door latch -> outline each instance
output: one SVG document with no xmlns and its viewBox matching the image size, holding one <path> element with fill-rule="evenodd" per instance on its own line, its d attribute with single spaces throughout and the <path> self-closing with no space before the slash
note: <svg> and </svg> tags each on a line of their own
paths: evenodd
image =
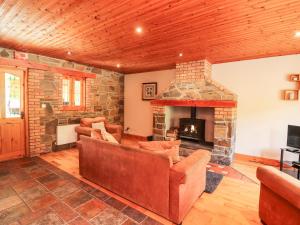
<svg viewBox="0 0 300 225">
<path fill-rule="evenodd" d="M 21 119 L 24 119 L 25 115 L 26 114 L 22 111 L 20 114 Z"/>
</svg>

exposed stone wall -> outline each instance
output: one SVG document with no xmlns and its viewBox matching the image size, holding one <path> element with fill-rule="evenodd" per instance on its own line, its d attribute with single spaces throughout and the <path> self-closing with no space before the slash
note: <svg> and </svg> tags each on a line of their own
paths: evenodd
<svg viewBox="0 0 300 225">
<path fill-rule="evenodd" d="M 166 131 L 166 116 L 165 107 L 161 106 L 154 106 L 152 107 L 153 111 L 153 140 L 159 141 L 164 140 Z"/>
<path fill-rule="evenodd" d="M 69 68 L 80 71 L 96 73 L 96 79 L 86 78 L 86 111 L 62 111 L 62 83 L 63 75 L 48 71 L 33 69 L 28 69 L 28 101 L 29 111 L 28 115 L 29 119 L 29 151 L 31 156 L 55 150 L 59 148 L 56 144 L 56 125 L 62 125 L 79 123 L 80 118 L 87 117 L 104 116 L 112 123 L 119 124 L 123 124 L 124 98 L 124 75 L 119 73 L 92 67 L 84 65 L 29 53 L 27 60 L 56 67 Z M 0 48 L 0 57 L 14 58 L 14 50 Z M 42 108 L 42 104 L 46 104 L 46 108 Z"/>
<path fill-rule="evenodd" d="M 232 161 L 235 147 L 236 129 L 236 108 L 215 108 L 214 127 L 214 147 L 212 151 L 212 161 L 221 164 L 226 165 L 230 165 Z"/>
<path fill-rule="evenodd" d="M 157 99 L 170 100 L 192 100 L 190 99 L 197 100 L 236 100 L 236 95 L 230 92 L 219 86 L 218 86 L 210 80 L 201 80 L 203 81 L 185 82 L 184 81 L 180 82 L 176 81 L 171 83 L 168 89 L 158 96 Z"/>
</svg>

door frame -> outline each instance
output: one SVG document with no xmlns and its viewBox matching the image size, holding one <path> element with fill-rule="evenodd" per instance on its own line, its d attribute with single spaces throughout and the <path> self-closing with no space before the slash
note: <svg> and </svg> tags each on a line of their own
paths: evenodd
<svg viewBox="0 0 300 225">
<path fill-rule="evenodd" d="M 29 145 L 29 117 L 28 112 L 29 114 L 28 105 L 28 68 L 24 68 L 15 66 L 10 66 L 0 65 L 0 70 L 16 71 L 24 73 L 23 74 L 23 108 L 25 116 L 24 117 L 24 132 L 25 130 L 24 137 L 24 149 L 25 147 L 24 155 L 21 157 L 15 157 L 18 158 L 28 157 L 30 156 Z"/>
</svg>

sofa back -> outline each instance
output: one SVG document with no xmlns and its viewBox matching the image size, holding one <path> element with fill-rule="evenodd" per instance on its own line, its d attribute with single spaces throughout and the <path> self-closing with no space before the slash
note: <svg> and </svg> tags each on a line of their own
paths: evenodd
<svg viewBox="0 0 300 225">
<path fill-rule="evenodd" d="M 80 166 L 80 174 L 87 179 L 121 196 L 165 217 L 169 217 L 169 181 L 170 163 L 169 159 L 162 156 L 153 154 L 150 152 L 145 152 L 137 148 L 122 145 L 114 144 L 108 142 L 90 138 L 90 137 L 81 136 L 82 146 L 80 150 L 79 160 Z"/>
<path fill-rule="evenodd" d="M 92 123 L 97 123 L 104 122 L 106 124 L 107 122 L 105 117 L 97 117 L 93 118 L 82 118 L 80 122 L 80 126 L 83 127 L 90 127 L 90 128 L 92 127 Z"/>
</svg>

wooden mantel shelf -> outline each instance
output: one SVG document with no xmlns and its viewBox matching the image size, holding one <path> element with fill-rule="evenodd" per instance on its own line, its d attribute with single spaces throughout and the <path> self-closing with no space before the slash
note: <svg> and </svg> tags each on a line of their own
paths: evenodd
<svg viewBox="0 0 300 225">
<path fill-rule="evenodd" d="M 237 107 L 237 102 L 235 101 L 209 100 L 163 100 L 158 99 L 150 101 L 152 102 L 150 103 L 155 106 L 178 106 L 197 107 L 213 107 L 213 108 L 217 107 L 221 107 L 225 108 L 225 107 L 229 108 L 233 108 Z"/>
</svg>

